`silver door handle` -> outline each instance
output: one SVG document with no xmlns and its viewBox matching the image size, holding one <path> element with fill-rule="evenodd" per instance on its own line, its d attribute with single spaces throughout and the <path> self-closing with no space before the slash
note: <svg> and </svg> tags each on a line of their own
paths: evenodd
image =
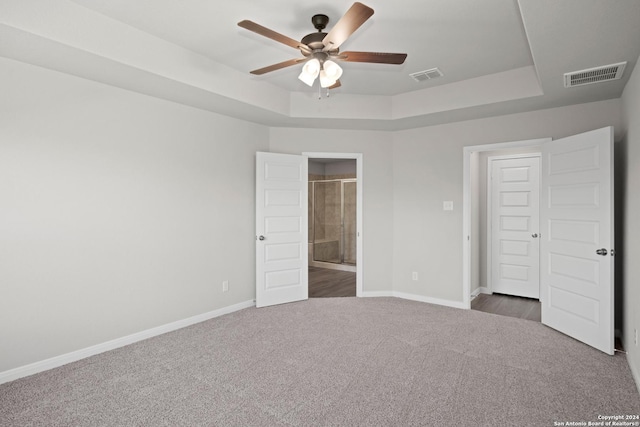
<svg viewBox="0 0 640 427">
<path fill-rule="evenodd" d="M 261 235 L 258 237 L 258 240 L 262 241 L 266 239 L 265 236 Z"/>
<path fill-rule="evenodd" d="M 603 256 L 607 255 L 608 251 L 604 248 L 603 248 L 596 250 L 596 253 L 599 255 Z"/>
<path fill-rule="evenodd" d="M 534 238 L 537 238 L 539 236 L 537 235 L 539 234 L 536 233 L 532 234 L 533 239 Z"/>
</svg>

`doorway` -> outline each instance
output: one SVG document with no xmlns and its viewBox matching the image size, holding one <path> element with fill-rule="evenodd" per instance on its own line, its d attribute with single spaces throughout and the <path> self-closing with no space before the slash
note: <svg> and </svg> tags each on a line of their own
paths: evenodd
<svg viewBox="0 0 640 427">
<path fill-rule="evenodd" d="M 490 285 L 492 281 L 491 266 L 492 252 L 491 237 L 491 208 L 488 204 L 491 182 L 490 159 L 523 156 L 539 155 L 541 144 L 552 139 L 548 138 L 470 147 L 465 147 L 464 190 L 463 228 L 464 232 L 463 261 L 463 275 L 464 303 L 471 309 L 471 300 L 480 294 L 490 294 L 494 291 Z"/>
<path fill-rule="evenodd" d="M 362 153 L 312 153 L 306 152 L 309 167 L 308 208 L 308 233 L 309 297 L 328 297 L 361 296 L 362 292 L 362 197 Z"/>
<path fill-rule="evenodd" d="M 614 248 L 613 229 L 613 127 L 607 127 L 554 140 L 524 141 L 513 143 L 463 148 L 463 302 L 470 309 L 472 280 L 478 276 L 472 274 L 472 260 L 476 259 L 479 249 L 472 219 L 477 210 L 477 197 L 473 198 L 472 166 L 479 153 L 498 148 L 528 147 L 537 145 L 541 147 L 540 223 L 543 230 L 540 246 L 541 322 L 546 325 L 608 354 L 614 355 L 614 319 L 615 309 L 613 302 L 614 274 L 610 248 Z"/>
<path fill-rule="evenodd" d="M 539 299 L 539 243 L 537 239 L 539 232 L 539 169 L 540 147 L 536 140 L 532 145 L 510 147 L 506 144 L 487 146 L 481 151 L 474 152 L 470 159 L 472 211 L 470 247 L 472 263 L 470 294 L 470 308 L 476 310 L 512 317 L 540 321 L 541 309 Z"/>
</svg>

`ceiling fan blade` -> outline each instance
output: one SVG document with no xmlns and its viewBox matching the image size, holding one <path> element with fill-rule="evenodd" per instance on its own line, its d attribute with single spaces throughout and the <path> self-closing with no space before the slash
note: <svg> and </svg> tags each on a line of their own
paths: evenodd
<svg viewBox="0 0 640 427">
<path fill-rule="evenodd" d="M 273 71 L 277 70 L 297 64 L 301 62 L 306 61 L 307 58 L 298 58 L 285 61 L 252 71 L 249 73 L 256 75 L 261 75 Z"/>
<path fill-rule="evenodd" d="M 250 31 L 254 32 L 258 34 L 294 48 L 308 52 L 312 52 L 307 46 L 300 42 L 274 31 L 249 20 L 242 20 L 237 25 Z"/>
<path fill-rule="evenodd" d="M 337 80 L 333 85 L 328 87 L 327 89 L 334 89 L 340 87 L 341 87 L 341 84 L 340 80 Z"/>
<path fill-rule="evenodd" d="M 325 46 L 323 50 L 327 51 L 336 49 L 352 34 L 365 22 L 373 15 L 374 11 L 373 9 L 358 2 L 355 2 L 351 7 L 329 32 L 325 37 L 322 42 Z"/>
<path fill-rule="evenodd" d="M 347 52 L 342 52 L 335 58 L 347 62 L 362 62 L 373 63 L 394 64 L 398 65 L 403 63 L 408 55 L 405 53 L 392 53 L 370 52 L 365 52 L 345 51 Z"/>
</svg>

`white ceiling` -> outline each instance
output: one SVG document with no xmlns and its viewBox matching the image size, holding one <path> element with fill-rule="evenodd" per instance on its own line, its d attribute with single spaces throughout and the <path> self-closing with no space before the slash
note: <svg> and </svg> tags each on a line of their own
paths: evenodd
<svg viewBox="0 0 640 427">
<path fill-rule="evenodd" d="M 377 129 L 401 129 L 467 119 L 609 99 L 619 97 L 640 53 L 640 1 L 634 0 L 364 0 L 376 13 L 342 45 L 341 50 L 400 52 L 409 54 L 404 65 L 343 63 L 342 87 L 331 91 L 331 97 L 318 100 L 318 87 L 310 88 L 298 80 L 300 65 L 256 77 L 248 71 L 301 56 L 296 50 L 238 27 L 237 22 L 246 18 L 297 40 L 314 31 L 310 18 L 319 12 L 330 16 L 329 30 L 348 9 L 352 1 L 322 0 L 318 2 L 237 0 L 225 2 L 196 0 L 6 0 L 0 4 L 0 56 L 7 57 L 177 102 L 273 126 L 294 126 Z M 563 73 L 625 61 L 629 62 L 622 80 L 566 89 L 563 85 Z M 408 74 L 437 67 L 445 76 L 418 84 Z"/>
</svg>

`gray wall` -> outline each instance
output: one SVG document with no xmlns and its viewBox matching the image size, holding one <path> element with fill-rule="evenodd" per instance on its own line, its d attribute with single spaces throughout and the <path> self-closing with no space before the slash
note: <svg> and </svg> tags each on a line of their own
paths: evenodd
<svg viewBox="0 0 640 427">
<path fill-rule="evenodd" d="M 619 178 L 616 183 L 617 187 L 616 195 L 618 199 L 617 207 L 616 246 L 618 253 L 616 257 L 616 269 L 621 272 L 622 285 L 616 288 L 618 299 L 622 301 L 624 309 L 622 315 L 624 328 L 623 338 L 629 361 L 638 385 L 640 386 L 640 351 L 634 335 L 634 330 L 640 332 L 640 314 L 638 314 L 640 298 L 640 220 L 640 152 L 640 67 L 636 66 L 630 79 L 626 86 L 622 97 L 624 117 L 624 134 L 618 155 L 616 155 Z"/>
<path fill-rule="evenodd" d="M 0 312 L 0 372 L 97 344 L 255 298 L 254 214 L 255 151 L 269 149 L 267 128 L 13 61 L 0 58 Z M 221 281 L 229 280 L 229 292 L 222 293 Z"/>
</svg>

